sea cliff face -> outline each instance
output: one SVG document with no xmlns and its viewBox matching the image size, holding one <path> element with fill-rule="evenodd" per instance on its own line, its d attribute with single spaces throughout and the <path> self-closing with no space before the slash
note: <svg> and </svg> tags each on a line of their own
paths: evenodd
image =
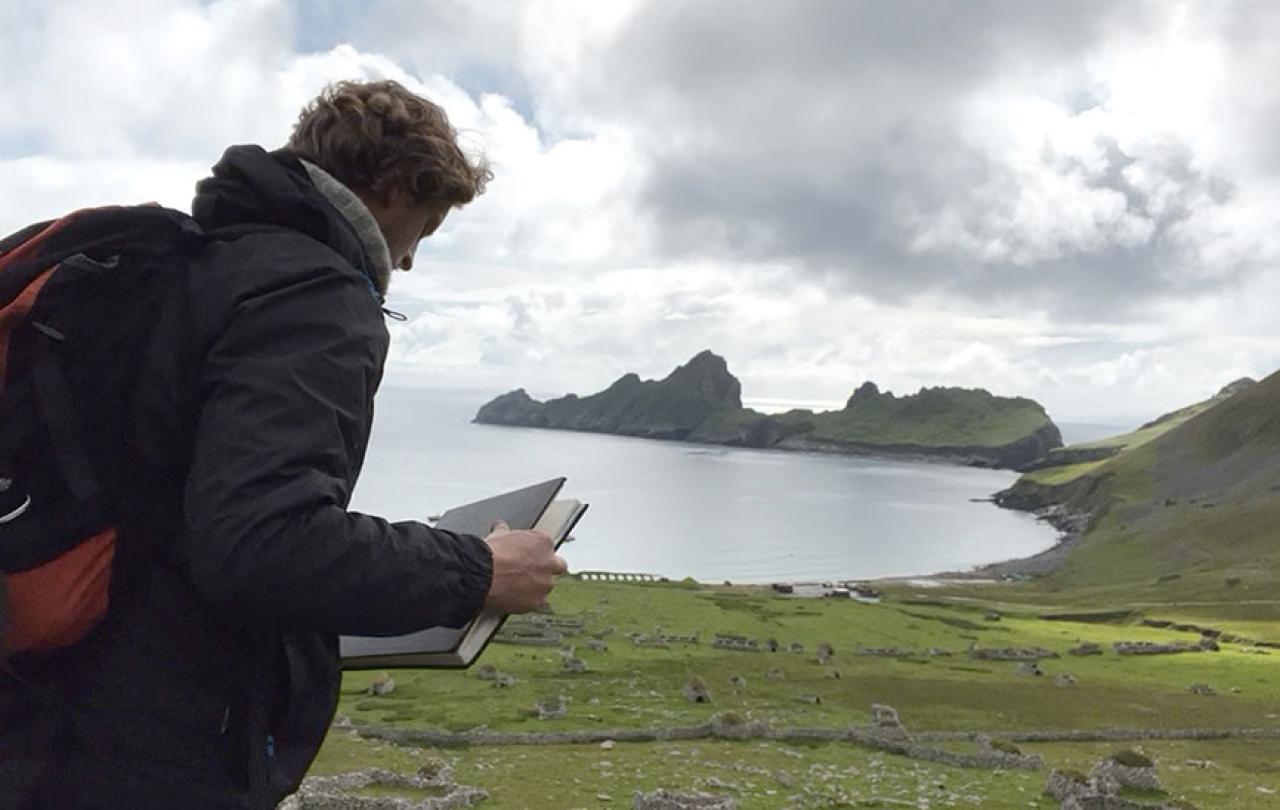
<svg viewBox="0 0 1280 810">
<path fill-rule="evenodd" d="M 729 371 L 723 358 L 705 350 L 661 380 L 642 381 L 636 374 L 626 374 L 604 390 L 584 398 L 572 394 L 540 403 L 521 388 L 503 395 L 482 406 L 474 419 L 477 423 L 576 430 L 754 448 L 931 459 L 976 466 L 1018 468 L 1031 463 L 1062 443 L 1061 434 L 1039 404 L 1027 399 L 997 397 L 979 389 L 931 388 L 904 398 L 881 392 L 873 383 L 865 383 L 856 390 L 842 410 L 822 412 L 799 410 L 769 416 L 741 406 L 741 384 Z"/>
</svg>

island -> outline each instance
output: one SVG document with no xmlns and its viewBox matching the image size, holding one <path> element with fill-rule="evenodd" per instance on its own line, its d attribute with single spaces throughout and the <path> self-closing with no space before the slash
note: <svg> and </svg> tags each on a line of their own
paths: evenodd
<svg viewBox="0 0 1280 810">
<path fill-rule="evenodd" d="M 1062 445 L 1061 433 L 1040 404 L 1025 398 L 996 396 L 984 390 L 947 387 L 924 388 L 914 395 L 897 396 L 867 381 L 855 389 L 842 410 L 814 411 L 799 409 L 768 415 L 742 406 L 741 386 L 723 358 L 708 350 L 701 352 L 662 380 L 645 380 L 629 372 L 602 391 L 588 396 L 568 395 L 542 402 L 518 388 L 481 406 L 473 421 L 482 424 L 560 429 L 728 446 L 944 461 L 972 466 L 1021 469 Z"/>
</svg>

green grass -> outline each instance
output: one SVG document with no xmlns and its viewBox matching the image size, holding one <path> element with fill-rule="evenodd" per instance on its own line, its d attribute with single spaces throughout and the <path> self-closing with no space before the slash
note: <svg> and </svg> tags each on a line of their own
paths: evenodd
<svg viewBox="0 0 1280 810">
<path fill-rule="evenodd" d="M 587 633 L 613 628 L 606 653 L 587 650 L 579 637 L 576 651 L 591 667 L 586 675 L 565 674 L 556 649 L 491 645 L 483 660 L 520 679 L 511 689 L 496 689 L 467 672 L 396 671 L 397 690 L 384 698 L 362 693 L 374 673 L 352 673 L 346 677 L 339 711 L 357 723 L 415 728 L 531 731 L 630 728 L 697 724 L 727 710 L 777 726 L 865 726 L 870 703 L 890 703 L 912 730 L 986 730 L 1009 734 L 1027 730 L 1119 727 L 1200 728 L 1280 726 L 1280 653 L 1262 657 L 1230 644 L 1221 652 L 1135 658 L 1117 656 L 1109 649 L 1113 640 L 1192 640 L 1194 635 L 1140 626 L 1141 615 L 1260 633 L 1280 633 L 1280 604 L 1139 608 L 1128 621 L 1068 622 L 1042 620 L 1040 613 L 1099 606 L 1072 590 L 1052 593 L 1042 583 L 914 590 L 898 586 L 878 605 L 778 597 L 759 587 L 693 589 L 564 580 L 552 596 L 557 613 L 588 617 Z M 955 806 L 1034 807 L 1046 774 L 1000 774 L 955 770 L 837 744 L 809 746 L 704 740 L 684 743 L 621 744 L 611 752 L 592 746 L 485 746 L 448 750 L 461 781 L 490 790 L 494 807 L 596 807 L 598 792 L 624 807 L 636 789 L 705 787 L 706 776 L 742 785 L 743 807 L 784 807 L 791 795 L 803 795 L 802 807 L 840 795 L 854 803 L 868 797 L 928 798 L 933 783 L 947 784 L 947 793 L 982 796 L 982 802 Z M 1195 743 L 1220 769 L 1168 774 L 1177 791 L 1198 803 L 1222 797 L 1215 789 L 1244 773 L 1259 786 L 1280 788 L 1280 776 L 1259 764 L 1262 751 L 1280 758 L 1280 741 Z M 337 730 L 326 745 L 316 772 L 350 770 L 371 765 L 414 771 L 422 756 L 388 744 L 356 740 Z M 981 647 L 1040 646 L 1064 655 L 1041 663 L 1046 679 L 1015 675 L 1015 663 L 976 661 L 962 654 L 971 642 Z M 716 631 L 805 644 L 805 654 L 725 652 L 709 645 Z M 1046 755 L 1051 765 L 1088 763 L 1124 745 L 1017 745 Z M 666 633 L 702 632 L 702 644 L 661 649 L 635 647 L 622 636 L 631 631 L 651 633 L 660 627 Z M 949 648 L 952 657 L 894 660 L 853 655 L 858 645 Z M 532 716 L 535 700 L 560 694 L 569 700 L 566 717 L 541 721 Z M 712 705 L 691 705 L 679 691 L 690 676 L 702 677 L 713 693 Z M 1142 744 L 1143 753 L 1171 763 L 1191 743 Z M 1103 656 L 1075 658 L 1064 653 L 1084 639 L 1108 648 Z M 823 641 L 837 650 L 832 665 L 816 664 L 812 650 Z M 1220 695 L 1210 698 L 1189 694 L 1187 686 L 1208 682 Z M 786 772 L 792 789 L 750 769 Z M 1051 679 L 1063 671 L 1076 676 L 1077 685 L 1057 688 Z M 1209 803 L 1200 806 L 1265 807 L 1246 796 L 1236 804 Z M 998 623 L 982 618 L 991 606 L 1004 614 Z M 771 667 L 786 671 L 783 681 L 764 677 Z M 821 695 L 820 706 L 800 701 L 800 695 Z M 745 687 L 729 685 L 733 674 L 747 678 Z"/>
</svg>

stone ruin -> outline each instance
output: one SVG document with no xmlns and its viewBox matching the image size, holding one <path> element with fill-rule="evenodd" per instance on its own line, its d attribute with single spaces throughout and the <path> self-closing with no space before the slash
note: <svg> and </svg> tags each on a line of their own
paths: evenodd
<svg viewBox="0 0 1280 810">
<path fill-rule="evenodd" d="M 1063 687 L 1077 684 L 1076 677 L 1068 673 L 1062 673 L 1055 676 L 1054 681 L 1055 686 Z"/>
<path fill-rule="evenodd" d="M 1105 652 L 1100 644 L 1092 642 L 1084 642 L 1079 645 L 1068 650 L 1068 654 L 1075 656 L 1082 656 L 1101 655 Z"/>
<path fill-rule="evenodd" d="M 767 651 L 775 653 L 779 651 L 780 645 L 778 641 L 774 638 L 769 638 L 764 642 L 764 646 Z"/>
<path fill-rule="evenodd" d="M 517 679 L 512 675 L 499 671 L 493 664 L 485 664 L 478 667 L 475 672 L 477 679 L 491 682 L 491 686 L 497 688 L 508 688 L 515 685 Z"/>
<path fill-rule="evenodd" d="M 1078 771 L 1067 769 L 1053 769 L 1047 780 L 1044 793 L 1061 802 L 1074 797 L 1092 796 L 1099 793 L 1097 787 L 1089 777 Z"/>
<path fill-rule="evenodd" d="M 1187 653 L 1210 651 L 1219 651 L 1219 646 L 1215 640 L 1206 637 L 1197 642 L 1182 642 L 1178 641 L 1161 643 L 1146 641 L 1117 641 L 1112 645 L 1115 652 L 1120 655 L 1153 655 Z"/>
<path fill-rule="evenodd" d="M 527 622 L 514 622 L 508 621 L 493 637 L 494 642 L 533 646 L 558 646 L 563 643 L 564 637 L 562 633 L 541 625 Z"/>
<path fill-rule="evenodd" d="M 766 670 L 765 677 L 769 679 L 774 679 L 778 680 L 785 679 L 786 674 L 784 669 L 777 667 L 773 667 Z"/>
<path fill-rule="evenodd" d="M 788 647 L 788 652 L 799 654 L 804 652 L 805 648 L 803 644 L 799 642 L 792 642 Z"/>
<path fill-rule="evenodd" d="M 529 621 L 534 624 L 538 624 L 556 631 L 564 635 L 579 635 L 585 628 L 585 619 L 574 616 L 562 616 L 529 614 Z"/>
<path fill-rule="evenodd" d="M 979 648 L 975 647 L 968 650 L 968 655 L 976 660 L 1017 661 L 1037 661 L 1045 659 L 1055 659 L 1060 657 L 1058 653 L 1038 647 L 1026 648 L 1007 647 L 1003 648 Z"/>
<path fill-rule="evenodd" d="M 798 698 L 799 701 L 812 704 L 820 704 L 823 702 L 821 696 L 810 694 L 800 695 Z"/>
<path fill-rule="evenodd" d="M 650 793 L 637 792 L 634 797 L 633 810 L 737 810 L 738 805 L 734 799 L 727 796 L 698 792 L 687 793 L 673 792 L 661 789 Z"/>
<path fill-rule="evenodd" d="M 929 657 L 950 657 L 954 654 L 946 649 L 935 647 L 931 647 L 926 650 L 924 654 Z"/>
<path fill-rule="evenodd" d="M 729 682 L 733 687 L 742 688 L 746 686 L 747 682 L 743 676 L 735 674 L 729 678 Z"/>
<path fill-rule="evenodd" d="M 1162 790 L 1154 763 L 1136 751 L 1120 751 L 1095 764 L 1088 775 L 1075 770 L 1055 769 L 1049 775 L 1044 792 L 1060 802 L 1062 810 L 1161 810 L 1165 808 L 1187 808 L 1188 804 L 1162 802 L 1151 804 L 1128 800 L 1116 795 L 1123 788 L 1155 792 Z"/>
<path fill-rule="evenodd" d="M 1017 675 L 1039 677 L 1045 675 L 1044 671 L 1040 668 L 1037 662 L 1031 661 L 1025 661 L 1018 664 L 1015 671 Z"/>
<path fill-rule="evenodd" d="M 586 673 L 588 669 L 586 662 L 582 659 L 575 656 L 564 657 L 562 661 L 564 671 L 576 674 Z"/>
<path fill-rule="evenodd" d="M 416 776 L 378 768 L 329 776 L 307 776 L 296 793 L 288 797 L 278 806 L 278 810 L 390 810 L 454 810 L 478 805 L 488 799 L 489 793 L 478 788 L 455 784 L 451 771 L 446 764 L 436 768 L 423 767 Z M 355 793 L 368 788 L 388 788 L 415 791 L 433 791 L 440 795 L 412 799 L 402 796 L 368 796 Z"/>
<path fill-rule="evenodd" d="M 543 720 L 566 716 L 567 708 L 567 700 L 563 694 L 553 698 L 549 698 L 538 701 L 535 705 L 535 709 L 538 719 Z"/>
<path fill-rule="evenodd" d="M 914 652 L 911 648 L 897 647 L 871 647 L 857 646 L 854 651 L 856 655 L 865 656 L 896 658 L 908 658 L 916 656 Z"/>
<path fill-rule="evenodd" d="M 394 692 L 396 685 L 394 678 L 385 672 L 381 672 L 373 678 L 366 690 L 366 694 L 373 696 L 382 696 L 389 695 Z"/>
<path fill-rule="evenodd" d="M 1194 683 L 1187 690 L 1192 694 L 1208 697 L 1216 696 L 1217 692 L 1210 685 L 1202 683 Z"/>
<path fill-rule="evenodd" d="M 755 639 L 751 639 L 741 636 L 717 633 L 713 639 L 712 646 L 721 649 L 750 652 L 759 652 L 761 649 L 758 643 Z"/>
<path fill-rule="evenodd" d="M 686 680 L 682 688 L 682 692 L 687 699 L 694 703 L 708 703 L 712 702 L 711 694 L 707 686 L 700 678 L 692 677 Z"/>
<path fill-rule="evenodd" d="M 819 643 L 816 648 L 816 654 L 818 663 L 824 665 L 829 664 L 834 654 L 834 648 L 829 643 Z"/>
<path fill-rule="evenodd" d="M 595 638 L 585 640 L 585 646 L 590 650 L 597 652 L 604 652 L 608 651 L 608 644 L 604 640 Z"/>
<path fill-rule="evenodd" d="M 627 634 L 627 638 L 632 642 L 634 646 L 641 647 L 666 649 L 670 645 L 659 636 L 652 636 L 645 634 L 634 632 Z"/>
<path fill-rule="evenodd" d="M 1155 765 L 1151 760 L 1139 753 L 1123 750 L 1095 764 L 1090 774 L 1096 784 L 1102 788 L 1104 793 L 1115 793 L 1121 788 L 1128 788 L 1146 791 L 1158 791 L 1162 789 Z"/>
<path fill-rule="evenodd" d="M 904 729 L 897 711 L 893 707 L 886 704 L 871 704 L 870 712 L 871 725 L 878 729 L 887 729 L 900 731 Z"/>
</svg>

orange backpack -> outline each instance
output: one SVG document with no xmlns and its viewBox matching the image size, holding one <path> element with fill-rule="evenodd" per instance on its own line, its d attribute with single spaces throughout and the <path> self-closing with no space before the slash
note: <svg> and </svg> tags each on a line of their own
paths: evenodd
<svg viewBox="0 0 1280 810">
<path fill-rule="evenodd" d="M 72 645 L 88 634 L 107 613 L 114 571 L 119 560 L 121 503 L 134 462 L 125 413 L 142 364 L 155 313 L 188 266 L 187 258 L 204 239 L 198 225 L 185 214 L 155 206 L 85 209 L 54 221 L 36 224 L 0 241 L 0 663 L 14 655 L 45 652 Z"/>
</svg>

